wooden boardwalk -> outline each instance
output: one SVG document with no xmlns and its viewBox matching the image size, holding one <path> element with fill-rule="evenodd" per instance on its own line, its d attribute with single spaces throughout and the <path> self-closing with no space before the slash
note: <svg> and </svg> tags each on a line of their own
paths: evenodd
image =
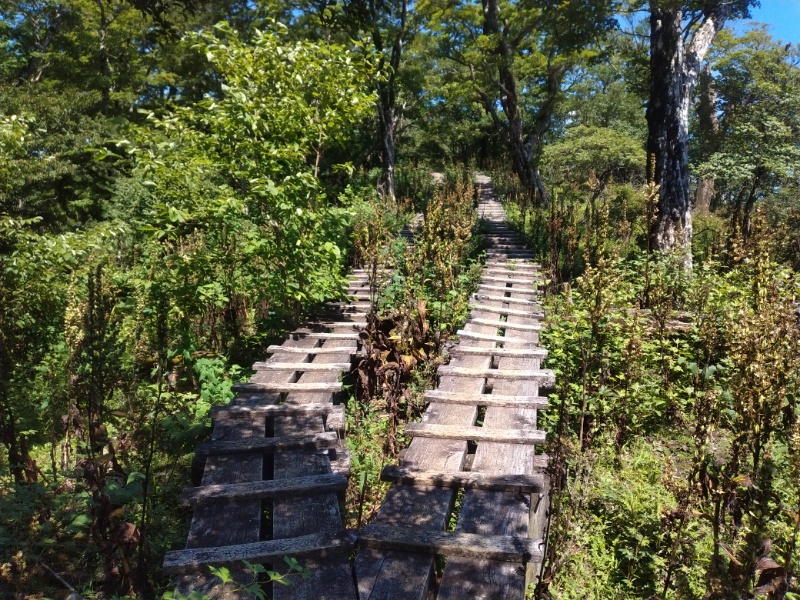
<svg viewBox="0 0 800 600">
<path fill-rule="evenodd" d="M 350 369 L 372 296 L 366 271 L 355 271 L 350 280 L 351 303 L 332 303 L 319 321 L 291 334 L 282 345 L 269 347 L 270 359 L 254 365 L 256 373 L 249 383 L 236 386 L 237 396 L 229 406 L 215 410 L 212 439 L 197 446 L 196 454 L 203 467 L 198 487 L 186 490 L 182 500 L 195 509 L 185 550 L 166 553 L 164 571 L 178 575 L 179 592 L 199 591 L 213 598 L 251 598 L 237 587 L 252 582 L 252 575 L 241 567 L 241 560 L 279 565 L 285 555 L 297 558 L 310 572 L 308 579 L 293 578 L 290 586 L 274 585 L 272 598 L 299 600 L 509 599 L 524 598 L 526 585 L 537 576 L 542 557 L 548 482 L 544 470 L 547 458 L 535 451 L 545 438 L 537 428 L 537 412 L 548 404 L 538 390 L 552 384 L 553 373 L 540 367 L 546 352 L 537 345 L 542 313 L 537 301 L 538 268 L 517 237 L 505 224 L 503 210 L 492 194 L 487 178 L 479 178 L 479 211 L 486 224 L 490 255 L 467 322 L 446 366 L 439 367 L 439 387 L 426 393 L 429 404 L 421 423 L 406 427 L 413 439 L 400 465 L 385 468 L 383 478 L 393 482 L 376 521 L 359 532 L 344 531 L 340 507 L 349 471 L 349 456 L 344 441 L 344 407 L 335 402 L 341 374 Z M 229 564 L 239 585 L 220 587 L 204 566 Z M 437 577 L 442 558 L 447 557 L 441 577 Z M 355 564 L 349 559 L 357 548 Z"/>
<path fill-rule="evenodd" d="M 536 452 L 536 446 L 544 442 L 544 434 L 537 429 L 537 412 L 548 404 L 538 390 L 553 383 L 553 372 L 540 369 L 546 353 L 537 343 L 542 313 L 536 299 L 539 270 L 515 233 L 505 223 L 505 214 L 490 189 L 488 178 L 479 178 L 479 213 L 485 221 L 490 248 L 489 257 L 469 321 L 459 333 L 460 342 L 452 350 L 450 364 L 439 369 L 439 387 L 425 394 L 430 402 L 421 422 L 406 429 L 414 437 L 399 467 L 386 468 L 384 478 L 394 482 L 375 522 L 360 532 L 360 549 L 355 561 L 359 600 L 401 600 L 524 599 L 526 587 L 538 574 L 544 550 L 548 481 L 544 473 L 547 457 Z M 437 555 L 447 557 L 441 578 L 437 581 Z"/>
<path fill-rule="evenodd" d="M 355 534 L 344 530 L 340 507 L 349 474 L 349 455 L 343 441 L 344 405 L 333 403 L 341 386 L 340 375 L 350 370 L 352 359 L 359 349 L 358 334 L 370 309 L 370 288 L 367 272 L 356 270 L 350 278 L 348 290 L 353 300 L 348 304 L 331 303 L 317 322 L 293 332 L 282 345 L 269 347 L 270 359 L 254 365 L 255 374 L 249 383 L 236 386 L 237 395 L 230 405 L 215 411 L 211 441 L 198 445 L 196 455 L 205 459 L 200 486 L 185 491 L 183 501 L 194 508 L 186 550 L 167 553 L 163 569 L 179 575 L 178 590 L 185 594 L 195 590 L 216 598 L 252 598 L 234 586 L 222 587 L 201 565 L 241 565 L 240 560 L 282 565 L 284 555 L 298 558 L 311 572 L 309 579 L 293 577 L 291 586 L 274 585 L 273 599 L 353 599 L 356 594 L 349 557 L 355 543 Z M 241 568 L 233 572 L 240 583 L 251 583 L 252 575 Z"/>
</svg>

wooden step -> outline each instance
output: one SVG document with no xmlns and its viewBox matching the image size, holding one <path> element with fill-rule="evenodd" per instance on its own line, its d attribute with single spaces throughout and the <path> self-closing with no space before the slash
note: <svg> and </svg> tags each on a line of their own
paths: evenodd
<svg viewBox="0 0 800 600">
<path fill-rule="evenodd" d="M 486 247 L 494 249 L 524 249 L 525 242 L 520 236 L 511 234 L 510 235 L 498 234 L 493 235 L 482 235 L 483 239 L 486 243 Z"/>
<path fill-rule="evenodd" d="M 532 289 L 533 279 L 528 279 L 512 278 L 510 275 L 508 278 L 502 277 L 497 277 L 489 275 L 482 276 L 482 282 L 494 282 L 507 283 L 518 284 L 528 286 L 529 289 Z M 516 275 L 520 275 L 517 272 Z"/>
<path fill-rule="evenodd" d="M 283 417 L 298 416 L 325 416 L 335 413 L 344 412 L 344 404 L 335 405 L 329 402 L 327 403 L 318 403 L 296 404 L 292 403 L 260 405 L 256 406 L 242 405 L 230 405 L 223 407 L 213 407 L 210 411 L 212 417 L 218 419 Z"/>
<path fill-rule="evenodd" d="M 495 260 L 499 259 L 514 260 L 526 260 L 532 263 L 537 260 L 538 256 L 531 252 L 522 251 L 496 250 L 489 248 L 486 252 L 487 257 Z"/>
<path fill-rule="evenodd" d="M 243 393 L 281 393 L 304 392 L 302 393 L 325 392 L 336 393 L 342 390 L 342 382 L 286 383 L 271 382 L 269 383 L 244 383 L 234 384 L 232 388 L 234 392 Z"/>
<path fill-rule="evenodd" d="M 343 346 L 339 347 L 334 346 L 328 347 L 322 347 L 306 348 L 290 346 L 286 346 L 270 345 L 266 350 L 267 353 L 280 353 L 303 354 L 311 355 L 324 354 L 345 354 L 356 355 L 360 353 L 356 348 Z"/>
<path fill-rule="evenodd" d="M 364 528 L 359 537 L 360 544 L 366 547 L 388 550 L 394 550 L 451 556 L 458 556 L 478 559 L 525 563 L 530 562 L 541 562 L 543 558 L 543 541 L 527 538 L 507 536 L 489 536 L 478 534 L 424 530 L 378 524 L 373 523 Z"/>
<path fill-rule="evenodd" d="M 543 318 L 545 314 L 541 311 L 525 310 L 519 310 L 503 307 L 496 307 L 478 303 L 470 304 L 472 310 L 480 311 L 493 312 L 502 315 L 510 315 L 528 318 Z"/>
<path fill-rule="evenodd" d="M 536 290 L 530 289 L 508 287 L 483 284 L 479 284 L 478 289 L 488 290 L 494 292 L 500 292 L 509 293 L 527 296 L 539 296 L 540 292 Z"/>
<path fill-rule="evenodd" d="M 312 321 L 304 325 L 307 327 L 312 328 L 323 327 L 330 328 L 345 327 L 360 331 L 365 327 L 366 323 L 360 320 L 338 320 L 334 321 Z M 344 316 L 350 316 L 349 314 Z"/>
<path fill-rule="evenodd" d="M 497 343 L 503 343 L 532 344 L 537 343 L 537 340 L 528 338 L 520 338 L 500 336 L 480 333 L 463 330 L 458 330 L 456 335 L 463 339 L 470 339 L 486 341 Z"/>
<path fill-rule="evenodd" d="M 505 278 L 512 277 L 523 279 L 528 282 L 528 286 L 535 285 L 542 282 L 542 278 L 538 271 L 514 269 L 513 270 L 499 267 L 486 267 L 483 271 L 483 276 L 498 277 Z"/>
<path fill-rule="evenodd" d="M 542 360 L 546 358 L 548 354 L 546 349 L 540 347 L 534 348 L 515 349 L 505 348 L 490 348 L 474 346 L 464 346 L 457 344 L 448 349 L 448 353 L 452 356 L 462 355 L 471 355 L 522 358 L 529 358 Z"/>
<path fill-rule="evenodd" d="M 499 243 L 495 240 L 484 238 L 489 242 L 488 247 L 489 248 L 497 250 L 525 251 L 528 251 L 524 247 L 522 243 Z M 502 240 L 505 242 L 509 242 L 509 240 Z"/>
<path fill-rule="evenodd" d="M 223 455 L 253 452 L 272 452 L 284 450 L 295 450 L 304 449 L 317 450 L 336 447 L 339 443 L 337 432 L 323 432 L 325 433 L 302 434 L 272 438 L 247 438 L 235 440 L 214 440 L 198 444 L 195 452 L 197 456 Z"/>
<path fill-rule="evenodd" d="M 493 394 L 477 394 L 436 390 L 427 390 L 424 395 L 425 401 L 447 404 L 456 404 L 527 409 L 545 409 L 548 404 L 547 398 L 536 396 L 524 396 Z"/>
<path fill-rule="evenodd" d="M 329 308 L 333 308 L 338 310 L 351 311 L 359 309 L 371 309 L 371 303 L 367 301 L 349 302 L 345 302 L 335 301 L 333 302 L 328 302 L 324 305 Z"/>
<path fill-rule="evenodd" d="M 333 493 L 347 489 L 348 479 L 343 473 L 329 473 L 320 475 L 232 484 L 211 485 L 184 489 L 181 498 L 182 505 L 194 505 L 203 501 L 223 498 L 229 500 L 246 500 L 272 498 L 277 496 L 306 495 Z"/>
<path fill-rule="evenodd" d="M 317 533 L 290 538 L 265 541 L 213 548 L 201 548 L 167 552 L 163 564 L 164 573 L 173 575 L 195 570 L 204 565 L 224 565 L 246 560 L 254 564 L 281 564 L 285 556 L 300 558 L 311 556 L 328 556 L 335 554 L 352 552 L 358 536 L 353 532 L 342 531 L 333 534 L 327 533 Z"/>
<path fill-rule="evenodd" d="M 505 321 L 477 318 L 472 318 L 467 321 L 467 324 L 483 325 L 495 327 L 499 329 L 516 330 L 522 331 L 537 332 L 542 330 L 543 326 L 539 323 L 535 324 L 516 324 Z"/>
<path fill-rule="evenodd" d="M 484 271 L 497 271 L 521 274 L 537 277 L 541 276 L 541 266 L 537 263 L 525 262 L 521 263 L 517 262 L 511 262 L 503 260 L 495 260 L 493 259 L 486 262 L 484 266 Z"/>
<path fill-rule="evenodd" d="M 490 302 L 500 302 L 512 304 L 524 305 L 541 308 L 541 303 L 533 300 L 518 298 L 512 298 L 504 296 L 491 295 L 487 294 L 475 293 L 471 296 L 475 299 Z M 512 291 L 511 289 L 506 291 Z"/>
<path fill-rule="evenodd" d="M 269 362 L 255 362 L 252 367 L 254 371 L 289 371 L 300 372 L 323 371 L 335 371 L 339 372 L 350 369 L 350 363 L 316 363 L 312 362 L 308 363 L 291 363 Z"/>
<path fill-rule="evenodd" d="M 543 474 L 497 474 L 474 472 L 440 472 L 419 470 L 397 466 L 386 466 L 381 473 L 381 480 L 400 484 L 455 489 L 474 489 L 524 493 L 540 493 L 544 491 L 545 485 L 545 478 Z"/>
<path fill-rule="evenodd" d="M 534 281 L 542 281 L 542 274 L 539 264 L 535 262 L 511 262 L 504 260 L 493 258 L 485 263 L 484 272 L 487 273 L 513 274 L 530 277 Z"/>
<path fill-rule="evenodd" d="M 368 316 L 368 313 L 364 312 L 348 312 L 342 313 L 338 308 L 333 308 L 327 311 L 322 311 L 317 315 L 321 318 L 334 318 L 339 320 L 339 324 L 348 324 L 359 325 L 358 328 L 362 328 L 366 325 L 364 322 Z M 314 321 L 311 325 L 317 324 Z M 324 324 L 320 322 L 319 324 Z"/>
<path fill-rule="evenodd" d="M 537 381 L 544 387 L 552 387 L 555 382 L 555 376 L 553 371 L 549 369 L 486 369 L 443 365 L 438 367 L 437 372 L 438 376 L 443 377 L 449 376 L 466 377 L 475 377 L 491 379 L 513 380 L 524 381 Z"/>
<path fill-rule="evenodd" d="M 299 332 L 292 332 L 291 336 L 298 338 L 325 339 L 350 340 L 359 340 L 359 333 L 335 333 Z"/>
<path fill-rule="evenodd" d="M 420 423 L 406 425 L 405 433 L 414 437 L 419 437 L 484 442 L 523 444 L 545 444 L 545 431 L 522 429 L 499 429 L 474 426 L 445 425 Z"/>
</svg>

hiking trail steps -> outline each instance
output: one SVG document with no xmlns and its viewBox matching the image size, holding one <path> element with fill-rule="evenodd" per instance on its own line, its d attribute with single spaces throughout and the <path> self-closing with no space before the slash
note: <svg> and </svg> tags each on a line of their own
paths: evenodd
<svg viewBox="0 0 800 600">
<path fill-rule="evenodd" d="M 466 326 L 458 332 L 459 342 L 450 351 L 450 364 L 439 368 L 439 386 L 424 395 L 429 402 L 420 424 L 406 427 L 413 438 L 398 467 L 386 467 L 383 478 L 394 481 L 374 523 L 362 529 L 355 568 L 359 600 L 401 600 L 524 599 L 527 587 L 539 574 L 544 547 L 549 482 L 545 473 L 547 458 L 535 449 L 544 442 L 544 432 L 537 430 L 538 410 L 546 407 L 546 399 L 540 396 L 540 387 L 552 385 L 554 375 L 540 366 L 547 353 L 537 343 L 543 314 L 536 301 L 539 269 L 515 232 L 506 225 L 504 212 L 486 177 L 477 176 L 478 208 L 489 243 L 488 260 Z M 447 556 L 441 577 L 437 582 L 437 553 Z M 516 477 L 535 484 L 523 489 L 510 484 Z M 457 515 L 452 512 L 458 499 L 461 507 Z"/>
<path fill-rule="evenodd" d="M 538 578 L 543 557 L 548 496 L 547 457 L 537 451 L 546 437 L 537 427 L 538 412 L 548 406 L 539 389 L 552 386 L 554 374 L 541 366 L 548 353 L 538 345 L 543 316 L 538 297 L 539 268 L 517 234 L 505 222 L 505 216 L 486 176 L 477 176 L 478 209 L 488 247 L 483 277 L 472 300 L 470 317 L 449 352 L 450 363 L 439 368 L 437 389 L 424 392 L 428 405 L 421 422 L 406 427 L 413 439 L 398 465 L 385 467 L 382 478 L 392 483 L 375 521 L 358 532 L 344 530 L 340 508 L 349 473 L 349 456 L 344 440 L 344 409 L 336 400 L 341 387 L 340 376 L 348 371 L 360 349 L 359 331 L 363 328 L 375 294 L 365 270 L 354 270 L 347 287 L 350 303 L 327 303 L 323 318 L 291 333 L 283 344 L 269 346 L 270 359 L 253 364 L 254 375 L 248 383 L 235 385 L 236 398 L 227 406 L 214 408 L 212 439 L 197 446 L 195 461 L 203 476 L 181 495 L 181 502 L 194 508 L 186 549 L 166 553 L 164 571 L 178 575 L 178 592 L 198 591 L 214 598 L 253 598 L 240 588 L 253 580 L 240 561 L 281 564 L 285 555 L 295 558 L 311 573 L 308 578 L 292 577 L 290 586 L 273 585 L 275 600 L 399 600 L 524 599 L 528 584 Z M 237 584 L 221 587 L 203 565 L 228 565 Z"/>
</svg>

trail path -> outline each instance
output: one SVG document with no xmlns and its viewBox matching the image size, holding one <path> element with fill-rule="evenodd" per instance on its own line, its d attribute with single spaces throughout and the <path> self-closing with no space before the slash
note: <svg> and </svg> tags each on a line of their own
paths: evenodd
<svg viewBox="0 0 800 600">
<path fill-rule="evenodd" d="M 215 412 L 212 440 L 197 446 L 196 456 L 204 461 L 201 485 L 185 491 L 182 501 L 195 507 L 186 549 L 166 554 L 164 570 L 178 575 L 180 592 L 197 591 L 224 598 L 251 598 L 236 586 L 220 587 L 202 566 L 210 564 L 281 563 L 284 556 L 295 557 L 312 572 L 308 579 L 293 578 L 291 586 L 273 585 L 275 600 L 399 600 L 523 599 L 527 585 L 538 575 L 544 549 L 547 496 L 546 457 L 536 452 L 546 436 L 537 427 L 538 411 L 548 405 L 539 388 L 552 385 L 553 373 L 540 367 L 547 353 L 538 344 L 542 315 L 536 287 L 540 271 L 516 234 L 505 224 L 505 215 L 486 177 L 478 176 L 479 210 L 490 246 L 483 276 L 473 300 L 471 315 L 452 350 L 450 364 L 439 368 L 439 386 L 425 394 L 429 404 L 421 422 L 406 427 L 413 439 L 400 465 L 385 468 L 383 478 L 393 481 L 376 521 L 358 532 L 344 530 L 340 507 L 349 472 L 349 457 L 344 441 L 344 406 L 335 403 L 341 373 L 349 371 L 372 296 L 366 271 L 355 271 L 350 279 L 350 303 L 330 305 L 320 320 L 292 333 L 282 345 L 269 347 L 270 359 L 254 365 L 255 375 L 249 383 L 237 386 L 234 402 Z M 245 569 L 233 567 L 239 586 L 253 580 Z M 438 557 L 447 557 L 441 578 L 437 577 Z M 359 543 L 354 565 L 348 559 Z"/>
</svg>

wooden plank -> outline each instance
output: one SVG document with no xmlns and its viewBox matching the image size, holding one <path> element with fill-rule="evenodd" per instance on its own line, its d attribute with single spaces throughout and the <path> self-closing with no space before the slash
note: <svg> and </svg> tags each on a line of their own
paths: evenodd
<svg viewBox="0 0 800 600">
<path fill-rule="evenodd" d="M 486 262 L 486 266 L 485 271 L 490 272 L 497 271 L 510 274 L 514 274 L 530 276 L 537 276 L 541 275 L 541 268 L 539 264 L 532 262 L 520 262 L 512 260 L 501 260 L 493 259 Z"/>
<path fill-rule="evenodd" d="M 381 474 L 381 480 L 400 484 L 450 488 L 455 489 L 477 489 L 523 493 L 540 493 L 544 488 L 545 478 L 544 474 L 517 474 L 495 475 L 483 473 L 463 472 L 440 472 L 419 470 L 390 465 L 385 467 Z"/>
<path fill-rule="evenodd" d="M 450 392 L 439 390 L 430 390 L 425 392 L 424 399 L 430 402 L 438 402 L 446 404 L 473 404 L 479 406 L 486 406 L 538 409 L 543 409 L 547 407 L 548 402 L 546 397 L 534 396 L 495 394 L 474 394 L 468 393 Z"/>
<path fill-rule="evenodd" d="M 440 365 L 437 370 L 437 374 L 441 377 L 449 376 L 472 377 L 478 377 L 490 379 L 502 379 L 518 381 L 535 381 L 544 387 L 553 386 L 555 382 L 555 376 L 553 371 L 549 369 L 515 369 L 511 370 L 503 369 L 491 369 L 469 368 L 447 365 Z"/>
<path fill-rule="evenodd" d="M 542 303 L 540 302 L 524 298 L 514 298 L 503 296 L 491 295 L 487 294 L 473 293 L 472 298 L 479 300 L 493 302 L 499 302 L 511 304 L 518 304 L 532 306 L 540 308 Z M 508 289 L 508 293 L 514 290 Z"/>
<path fill-rule="evenodd" d="M 313 332 L 294 332 L 290 335 L 296 338 L 323 339 L 350 340 L 359 340 L 359 333 L 343 333 Z"/>
<path fill-rule="evenodd" d="M 499 329 L 503 329 L 523 331 L 538 332 L 544 328 L 540 323 L 534 324 L 517 324 L 504 321 L 476 318 L 472 318 L 467 321 L 467 323 L 492 326 Z"/>
<path fill-rule="evenodd" d="M 360 309 L 364 309 L 371 310 L 371 302 L 359 301 L 361 302 L 329 302 L 325 304 L 326 308 L 334 308 L 341 311 L 346 312 L 352 312 L 356 311 Z"/>
<path fill-rule="evenodd" d="M 332 492 L 323 494 L 292 496 L 276 496 L 271 503 L 271 538 L 286 539 L 316 533 L 334 533 L 342 529 L 342 516 L 340 512 L 339 494 Z M 352 600 L 356 594 L 348 555 L 342 554 L 327 560 L 306 559 L 302 562 L 311 572 L 308 578 L 295 578 L 290 586 L 272 585 L 273 600 Z M 279 452 L 272 454 L 273 481 L 316 475 L 349 470 L 350 455 L 345 445 L 341 444 L 325 453 L 309 451 Z M 337 412 L 324 419 L 311 416 L 277 417 L 272 420 L 273 433 L 275 438 L 307 433 L 342 430 L 343 419 L 336 425 Z M 317 404 L 330 402 L 330 394 L 295 394 L 289 393 L 285 402 L 296 404 Z M 332 381 L 332 372 L 314 371 L 303 373 L 297 382 L 310 383 L 323 383 Z M 315 358 L 314 363 L 340 363 L 348 360 L 349 353 L 320 355 Z M 358 341 L 352 340 L 345 343 L 329 340 L 324 345 L 349 346 L 354 349 Z"/>
<path fill-rule="evenodd" d="M 468 347 L 458 344 L 447 350 L 451 356 L 468 355 L 476 355 L 500 357 L 534 358 L 540 360 L 547 358 L 547 350 L 543 348 L 531 348 L 521 349 L 499 348 Z"/>
<path fill-rule="evenodd" d="M 532 251 L 525 249 L 500 249 L 496 250 L 492 248 L 488 248 L 487 255 L 491 256 L 516 257 L 524 257 L 533 260 L 537 259 L 537 255 Z"/>
<path fill-rule="evenodd" d="M 501 251 L 490 249 L 487 250 L 486 254 L 489 259 L 497 261 L 500 260 L 524 262 L 526 264 L 536 264 L 535 262 L 538 258 L 536 254 L 528 251 Z"/>
<path fill-rule="evenodd" d="M 516 259 L 504 260 L 503 261 L 496 257 L 488 259 L 486 268 L 483 274 L 496 276 L 501 275 L 507 275 L 525 277 L 537 283 L 543 281 L 543 276 L 539 266 L 536 262 L 520 262 Z"/>
<path fill-rule="evenodd" d="M 346 315 L 354 318 L 351 320 L 321 321 L 317 320 L 306 323 L 306 326 L 312 328 L 322 327 L 331 328 L 350 328 L 354 330 L 361 331 L 364 327 L 363 318 L 355 318 L 359 315 L 353 314 Z M 335 318 L 340 319 L 337 315 Z"/>
<path fill-rule="evenodd" d="M 243 405 L 230 405 L 223 407 L 213 407 L 210 412 L 213 418 L 217 419 L 234 418 L 261 418 L 281 416 L 326 416 L 331 414 L 344 412 L 344 405 L 335 405 L 329 403 L 291 404 Z"/>
<path fill-rule="evenodd" d="M 232 386 L 233 391 L 245 393 L 281 393 L 304 392 L 312 393 L 315 392 L 328 392 L 333 393 L 341 391 L 342 387 L 342 382 L 320 383 L 239 383 Z"/>
<path fill-rule="evenodd" d="M 520 310 L 509 308 L 499 307 L 478 303 L 470 304 L 472 310 L 479 311 L 494 312 L 503 315 L 511 315 L 529 318 L 542 318 L 545 316 L 543 312 L 531 310 Z"/>
<path fill-rule="evenodd" d="M 540 430 L 506 429 L 498 429 L 474 426 L 441 425 L 424 423 L 416 423 L 406 425 L 405 433 L 414 437 L 420 437 L 471 441 L 480 442 L 489 442 L 536 445 L 545 443 L 546 436 L 545 432 Z"/>
<path fill-rule="evenodd" d="M 260 481 L 237 484 L 223 484 L 184 489 L 181 498 L 182 505 L 191 505 L 212 499 L 241 500 L 270 498 L 278 496 L 329 493 L 343 490 L 347 488 L 348 479 L 344 474 L 338 473 L 327 474 L 285 479 Z"/>
<path fill-rule="evenodd" d="M 195 507 L 187 539 L 187 548 L 199 548 L 233 545 L 260 541 L 263 505 L 261 500 L 238 501 L 232 508 L 223 500 L 205 502 Z M 262 451 L 246 454 L 210 456 L 203 461 L 202 485 L 241 483 L 263 479 L 266 458 Z M 222 586 L 217 578 L 204 574 L 194 573 L 178 578 L 177 590 L 186 595 L 193 592 L 207 594 L 211 599 L 240 600 L 252 600 L 252 595 L 236 590 L 253 581 L 253 574 L 241 568 L 231 568 L 234 584 Z M 225 419 L 214 422 L 213 439 L 261 438 L 265 436 L 266 420 L 247 420 L 236 423 Z M 285 372 L 255 373 L 254 381 L 291 381 L 295 374 Z M 315 345 L 315 340 L 287 340 L 283 346 L 310 347 Z M 277 402 L 281 399 L 277 393 L 266 396 L 265 401 Z M 225 513 L 225 527 L 220 527 L 220 516 Z"/>
<path fill-rule="evenodd" d="M 527 568 L 499 561 L 464 559 L 455 556 L 446 563 L 437 600 L 460 600 L 464 598 L 518 600 L 524 600 L 528 582 L 527 573 L 534 573 L 534 563 L 528 563 Z M 539 495 L 510 494 L 486 490 L 466 490 L 455 531 L 481 535 L 516 535 L 534 538 L 543 537 L 530 524 L 536 513 L 543 516 L 546 510 L 541 508 L 534 514 L 533 507 L 539 505 Z M 508 473 L 532 473 L 537 468 L 546 466 L 546 456 L 535 454 L 537 446 L 486 442 L 478 444 L 470 471 L 497 475 Z M 499 429 L 536 428 L 538 410 L 508 407 L 487 407 L 483 422 L 483 427 Z M 494 382 L 492 394 L 513 395 L 538 394 L 537 382 L 500 379 Z M 499 369 L 508 370 L 538 368 L 536 357 L 500 357 L 497 365 Z M 516 320 L 524 321 L 518 317 L 509 316 L 509 321 Z"/>
<path fill-rule="evenodd" d="M 452 556 L 456 556 L 524 563 L 529 561 L 542 559 L 541 541 L 527 538 L 507 536 L 486 536 L 471 534 L 423 530 L 372 524 L 364 528 L 359 537 L 360 544 L 368 547 Z"/>
<path fill-rule="evenodd" d="M 301 557 L 312 555 L 328 556 L 334 554 L 350 552 L 354 548 L 357 537 L 353 532 L 343 531 L 336 534 L 322 533 L 312 534 L 290 538 L 211 548 L 205 548 L 166 552 L 163 564 L 163 571 L 167 574 L 177 574 L 206 565 L 224 565 L 246 560 L 254 564 L 275 563 L 282 563 L 284 556 Z"/>
<path fill-rule="evenodd" d="M 267 353 L 282 353 L 315 355 L 322 354 L 343 354 L 356 355 L 360 352 L 352 347 L 347 347 L 335 346 L 329 347 L 325 346 L 321 347 L 305 348 L 290 347 L 274 345 L 270 345 L 267 349 Z"/>
<path fill-rule="evenodd" d="M 511 277 L 510 273 L 508 277 L 500 277 L 489 275 L 484 275 L 480 281 L 489 282 L 508 283 L 524 285 L 532 287 L 533 283 L 533 279 L 523 279 Z M 517 275 L 521 275 L 521 273 L 512 273 Z"/>
<path fill-rule="evenodd" d="M 350 369 L 351 363 L 327 363 L 323 364 L 319 363 L 292 363 L 270 362 L 257 362 L 253 364 L 253 371 L 274 371 L 285 370 L 298 372 L 317 371 L 335 371 L 339 372 Z"/>
<path fill-rule="evenodd" d="M 528 344 L 537 343 L 537 339 L 521 338 L 499 336 L 491 334 L 477 333 L 472 331 L 462 330 L 458 330 L 457 334 L 460 338 L 467 339 L 479 340 L 497 343 L 507 343 Z"/>
<path fill-rule="evenodd" d="M 201 456 L 232 454 L 251 452 L 273 452 L 281 450 L 291 450 L 310 449 L 317 450 L 336 447 L 339 443 L 337 432 L 322 432 L 324 433 L 301 434 L 283 437 L 257 438 L 250 438 L 239 440 L 215 440 L 198 444 L 196 448 L 196 455 Z"/>
<path fill-rule="evenodd" d="M 522 289 L 510 287 L 498 286 L 486 284 L 478 284 L 478 289 L 482 289 L 486 290 L 502 292 L 508 292 L 519 295 L 528 296 L 538 297 L 541 293 L 539 291 L 530 289 Z"/>
</svg>

